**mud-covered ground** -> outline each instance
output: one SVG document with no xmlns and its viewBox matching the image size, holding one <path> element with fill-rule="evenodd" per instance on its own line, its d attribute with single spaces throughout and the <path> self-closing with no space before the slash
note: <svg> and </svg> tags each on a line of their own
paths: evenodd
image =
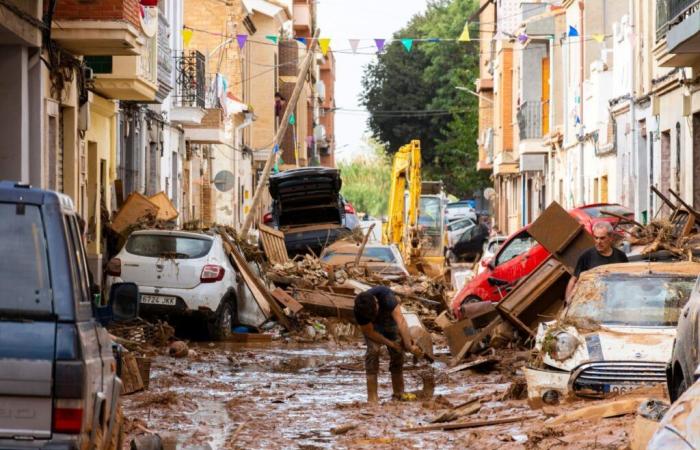
<svg viewBox="0 0 700 450">
<path fill-rule="evenodd" d="M 526 400 L 513 399 L 512 386 L 524 361 L 518 354 L 507 357 L 489 373 L 467 371 L 445 374 L 447 356 L 440 356 L 434 366 L 437 384 L 434 398 L 429 401 L 396 402 L 391 400 L 391 386 L 385 356 L 380 377 L 380 406 L 367 406 L 363 362 L 364 343 L 358 342 L 339 346 L 331 342 L 306 344 L 276 342 L 263 344 L 211 343 L 190 344 L 195 354 L 181 360 L 161 355 L 153 359 L 150 389 L 123 398 L 128 434 L 125 443 L 146 430 L 177 436 L 178 448 L 247 449 L 277 449 L 379 448 L 392 449 L 472 448 L 577 448 L 625 448 L 628 444 L 634 416 L 606 419 L 598 422 L 580 421 L 551 428 L 543 423 L 550 416 L 594 403 L 586 401 L 534 410 L 529 407 Z M 480 420 L 520 416 L 526 418 L 516 423 L 454 431 L 403 432 L 399 429 L 427 424 L 442 413 L 474 396 L 481 397 L 481 409 L 463 420 Z M 422 384 L 412 360 L 408 357 L 405 372 L 407 391 L 420 389 Z M 333 428 L 352 424 L 358 426 L 344 434 L 334 435 Z"/>
</svg>

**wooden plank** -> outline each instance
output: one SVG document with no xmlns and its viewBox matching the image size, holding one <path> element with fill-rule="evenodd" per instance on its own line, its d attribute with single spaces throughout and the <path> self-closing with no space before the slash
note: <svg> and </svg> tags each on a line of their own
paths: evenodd
<svg viewBox="0 0 700 450">
<path fill-rule="evenodd" d="M 453 421 L 476 412 L 480 409 L 481 406 L 480 397 L 473 397 L 468 400 L 441 414 L 429 422 L 432 423 L 444 423 Z"/>
<path fill-rule="evenodd" d="M 449 374 L 480 366 L 493 365 L 499 362 L 499 359 L 491 358 L 480 358 L 473 361 L 458 365 L 447 370 L 446 373 Z"/>
<path fill-rule="evenodd" d="M 502 319 L 498 317 L 485 327 L 478 333 L 464 343 L 461 350 L 450 361 L 450 365 L 454 366 L 462 360 L 465 356 L 471 352 L 475 344 L 482 341 L 485 337 L 491 333 L 502 323 Z"/>
<path fill-rule="evenodd" d="M 268 317 L 271 310 L 279 323 L 286 329 L 291 330 L 292 326 L 288 318 L 258 277 L 252 272 L 245 259 L 238 249 L 236 243 L 225 231 L 220 229 L 219 233 L 222 237 L 224 241 L 224 245 L 232 263 L 237 271 L 241 276 L 264 314 Z"/>
<path fill-rule="evenodd" d="M 289 260 L 285 242 L 284 233 L 261 224 L 259 227 L 260 237 L 265 252 L 269 261 L 273 264 L 284 264 Z"/>
<path fill-rule="evenodd" d="M 567 412 L 556 417 L 549 419 L 545 422 L 548 425 L 558 425 L 579 420 L 592 420 L 613 417 L 635 413 L 642 402 L 647 399 L 638 396 L 637 398 L 625 399 L 584 407 L 573 411 Z"/>
<path fill-rule="evenodd" d="M 158 206 L 159 210 L 156 218 L 160 220 L 166 221 L 170 221 L 176 219 L 179 214 L 168 197 L 164 192 L 160 192 L 148 198 L 150 201 Z"/>
<path fill-rule="evenodd" d="M 304 307 L 295 299 L 285 291 L 280 288 L 275 288 L 271 293 L 274 298 L 287 308 L 289 308 L 292 313 L 295 314 L 299 313 Z"/>
<path fill-rule="evenodd" d="M 496 419 L 464 422 L 438 424 L 406 428 L 401 429 L 402 432 L 416 432 L 440 430 L 446 431 L 460 429 L 485 427 L 486 426 L 505 424 L 519 422 L 532 419 L 537 417 L 537 415 L 530 415 L 528 416 L 519 416 Z"/>
<path fill-rule="evenodd" d="M 128 394 L 142 390 L 143 390 L 144 386 L 140 371 L 136 359 L 134 355 L 130 353 L 124 353 L 121 358 L 122 360 L 121 375 L 122 383 L 122 394 Z"/>
<path fill-rule="evenodd" d="M 528 227 L 528 233 L 558 260 L 562 263 L 569 273 L 574 273 L 575 267 L 579 257 L 582 253 L 594 246 L 594 241 L 590 234 L 584 232 L 582 226 L 572 217 L 556 202 L 552 202 L 538 218 Z"/>
<path fill-rule="evenodd" d="M 157 216 L 159 207 L 148 199 L 148 198 L 137 192 L 131 193 L 123 206 L 118 212 L 110 227 L 116 232 L 121 234 L 129 228 L 129 226 L 136 224 L 141 219 L 150 215 Z"/>
<path fill-rule="evenodd" d="M 339 294 L 334 294 L 317 290 L 314 291 L 301 289 L 295 291 L 298 301 L 303 305 L 306 310 L 324 317 L 336 317 L 353 322 L 355 321 L 353 307 L 354 309 L 354 296 L 347 296 Z"/>
</svg>

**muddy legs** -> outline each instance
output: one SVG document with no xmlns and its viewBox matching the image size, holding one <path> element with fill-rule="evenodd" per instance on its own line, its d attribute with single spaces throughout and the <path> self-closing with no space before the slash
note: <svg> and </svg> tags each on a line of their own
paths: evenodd
<svg viewBox="0 0 700 450">
<path fill-rule="evenodd" d="M 367 374 L 367 393 L 368 403 L 378 403 L 378 374 Z"/>
</svg>

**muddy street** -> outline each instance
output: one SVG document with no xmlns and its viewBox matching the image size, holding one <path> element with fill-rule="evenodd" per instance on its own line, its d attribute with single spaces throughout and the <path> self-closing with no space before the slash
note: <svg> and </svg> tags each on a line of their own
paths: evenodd
<svg viewBox="0 0 700 450">
<path fill-rule="evenodd" d="M 363 361 L 364 344 L 359 342 L 340 345 L 329 343 L 300 344 L 279 342 L 254 344 L 228 343 L 194 343 L 188 358 L 176 359 L 165 355 L 153 358 L 149 390 L 124 397 L 124 412 L 127 419 L 127 443 L 135 436 L 151 431 L 177 439 L 179 448 L 267 448 L 327 449 L 335 448 L 618 448 L 627 444 L 631 418 L 604 419 L 602 423 L 576 422 L 552 428 L 544 427 L 546 418 L 582 404 L 532 411 L 526 400 L 508 399 L 520 361 L 515 358 L 507 358 L 488 373 L 464 371 L 447 374 L 447 364 L 439 361 L 434 364 L 437 384 L 432 400 L 399 402 L 390 400 L 391 387 L 384 357 L 380 379 L 380 406 L 369 406 L 366 401 Z M 399 430 L 427 424 L 444 412 L 475 397 L 481 401 L 481 407 L 467 418 L 473 420 L 521 417 L 525 419 L 513 423 L 466 430 L 418 432 L 403 432 Z M 405 371 L 407 392 L 422 389 L 419 370 L 409 362 Z"/>
</svg>

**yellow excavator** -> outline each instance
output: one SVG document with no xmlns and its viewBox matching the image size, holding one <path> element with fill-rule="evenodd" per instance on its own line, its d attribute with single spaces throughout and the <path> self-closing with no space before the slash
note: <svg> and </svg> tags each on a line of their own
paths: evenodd
<svg viewBox="0 0 700 450">
<path fill-rule="evenodd" d="M 421 178 L 421 148 L 419 140 L 415 140 L 401 147 L 394 157 L 392 166 L 388 221 L 383 226 L 383 240 L 385 244 L 395 244 L 399 249 L 410 272 L 415 274 L 423 273 L 431 277 L 438 277 L 444 273 L 445 259 L 445 227 L 444 220 L 445 197 L 441 182 L 423 182 Z"/>
</svg>

